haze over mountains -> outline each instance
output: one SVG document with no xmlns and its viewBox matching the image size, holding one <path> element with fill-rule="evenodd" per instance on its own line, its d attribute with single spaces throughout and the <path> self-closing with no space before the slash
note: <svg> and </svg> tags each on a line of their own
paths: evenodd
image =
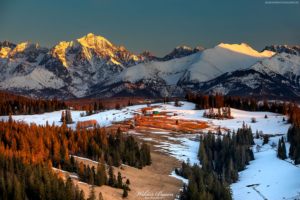
<svg viewBox="0 0 300 200">
<path fill-rule="evenodd" d="M 116 47 L 104 38 L 90 33 L 79 39 L 69 42 L 62 42 L 50 49 L 42 47 L 30 42 L 15 45 L 7 41 L 0 43 L 0 89 L 5 91 L 12 92 L 35 98 L 40 97 L 51 97 L 56 96 L 67 99 L 72 98 L 95 97 L 132 96 L 184 96 L 186 92 L 201 93 L 220 92 L 227 94 L 241 95 L 248 94 L 270 94 L 282 96 L 299 96 L 300 92 L 299 82 L 300 68 L 300 50 L 298 46 L 293 47 L 285 46 L 268 46 L 261 52 L 255 51 L 248 45 L 244 43 L 231 45 L 222 43 L 210 49 L 199 47 L 192 49 L 188 47 L 177 47 L 169 54 L 162 58 L 157 57 L 148 51 L 138 55 L 133 54 L 121 46 Z"/>
</svg>

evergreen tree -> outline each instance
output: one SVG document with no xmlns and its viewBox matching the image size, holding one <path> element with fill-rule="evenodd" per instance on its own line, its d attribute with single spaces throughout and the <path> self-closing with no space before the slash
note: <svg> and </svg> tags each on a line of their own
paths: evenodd
<svg viewBox="0 0 300 200">
<path fill-rule="evenodd" d="M 101 192 L 99 194 L 98 200 L 104 200 L 104 199 Z"/>
<path fill-rule="evenodd" d="M 125 199 L 128 195 L 128 192 L 126 186 L 123 191 L 123 196 Z"/>
<path fill-rule="evenodd" d="M 73 200 L 73 183 L 70 177 L 68 177 L 66 182 L 65 191 L 66 191 L 65 196 L 66 194 L 66 199 L 71 200 Z"/>
<path fill-rule="evenodd" d="M 94 111 L 96 114 L 97 108 L 97 104 L 95 100 L 94 107 Z"/>
<path fill-rule="evenodd" d="M 16 177 L 14 177 L 14 198 L 12 199 L 16 200 L 20 200 L 22 195 L 22 193 L 20 183 Z"/>
<path fill-rule="evenodd" d="M 269 140 L 269 136 L 265 134 L 264 136 L 263 145 L 268 144 Z"/>
<path fill-rule="evenodd" d="M 110 186 L 114 186 L 116 181 L 115 178 L 114 174 L 114 170 L 111 164 L 109 166 L 109 178 L 108 183 Z"/>
<path fill-rule="evenodd" d="M 81 190 L 80 193 L 79 200 L 85 200 L 85 194 L 83 190 Z"/>
<path fill-rule="evenodd" d="M 104 108 L 104 105 L 103 104 L 100 100 L 99 103 L 99 109 L 101 112 Z"/>
<path fill-rule="evenodd" d="M 282 147 L 281 153 L 282 151 L 281 159 L 286 159 L 287 157 L 286 153 L 286 149 L 285 142 L 282 142 L 282 146 L 281 149 Z"/>
<path fill-rule="evenodd" d="M 12 118 L 11 113 L 9 113 L 9 120 L 8 121 L 11 125 L 13 123 L 13 119 Z"/>
<path fill-rule="evenodd" d="M 117 182 L 118 180 L 117 185 L 118 188 L 122 188 L 123 184 L 122 183 L 122 177 L 120 172 L 118 172 Z"/>
<path fill-rule="evenodd" d="M 65 114 L 63 110 L 61 116 L 61 120 L 59 121 L 64 122 L 65 118 Z"/>
<path fill-rule="evenodd" d="M 281 141 L 279 138 L 278 144 L 277 153 L 277 157 L 280 158 L 281 158 L 281 152 L 282 150 L 281 145 Z"/>
<path fill-rule="evenodd" d="M 89 198 L 88 200 L 96 200 L 96 198 L 95 189 L 93 185 L 91 187 Z"/>
</svg>

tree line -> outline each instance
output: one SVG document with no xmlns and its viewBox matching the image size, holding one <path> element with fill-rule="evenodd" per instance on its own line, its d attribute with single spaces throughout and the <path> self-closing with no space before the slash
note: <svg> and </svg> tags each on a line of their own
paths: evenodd
<svg viewBox="0 0 300 200">
<path fill-rule="evenodd" d="M 266 111 L 280 113 L 285 115 L 289 113 L 292 109 L 290 109 L 294 107 L 292 102 L 289 102 L 288 106 L 285 100 L 284 99 L 284 103 L 278 104 L 275 100 L 270 107 L 267 100 L 263 100 L 263 104 L 258 104 L 258 101 L 254 98 L 250 98 L 250 100 L 247 96 L 243 98 L 239 96 L 235 96 L 227 95 L 223 96 L 222 93 L 218 93 L 212 94 L 212 93 L 209 95 L 200 93 L 196 95 L 195 95 L 191 93 L 187 93 L 185 99 L 187 99 L 187 101 L 195 103 L 195 108 L 197 109 L 201 109 L 218 108 L 230 106 L 232 108 L 249 111 Z"/>
<path fill-rule="evenodd" d="M 291 125 L 288 130 L 287 135 L 287 141 L 290 142 L 290 146 L 288 156 L 293 160 L 295 164 L 300 164 L 300 112 L 299 107 L 297 103 L 295 103 L 294 106 L 288 106 L 290 107 L 288 111 L 289 117 L 288 122 L 292 124 Z M 279 145 L 278 143 L 278 152 L 277 154 L 279 158 L 283 159 L 287 158 L 286 154 L 285 145 L 283 138 L 282 137 L 282 142 L 281 140 Z"/>
<path fill-rule="evenodd" d="M 223 136 L 219 129 L 219 134 L 214 134 L 209 131 L 207 134 L 201 137 L 198 155 L 201 167 L 195 164 L 192 166 L 188 163 L 182 162 L 182 168 L 174 170 L 179 175 L 189 179 L 189 184 L 182 190 L 180 197 L 181 200 L 202 200 L 210 199 L 215 200 L 224 199 L 222 200 L 232 199 L 229 187 L 229 184 L 236 182 L 238 179 L 238 172 L 244 170 L 247 164 L 249 166 L 249 161 L 254 160 L 254 155 L 252 150 L 250 147 L 254 144 L 252 132 L 250 127 L 245 126 L 236 132 L 224 134 Z"/>
<path fill-rule="evenodd" d="M 20 95 L 16 95 L 11 93 L 0 91 L 0 115 L 10 115 L 8 114 L 18 115 L 22 114 L 25 115 L 42 114 L 46 112 L 51 112 L 66 109 L 67 107 L 64 101 L 62 101 L 58 100 L 56 96 L 52 100 L 48 99 L 44 100 L 45 99 L 33 99 L 25 97 Z"/>
</svg>

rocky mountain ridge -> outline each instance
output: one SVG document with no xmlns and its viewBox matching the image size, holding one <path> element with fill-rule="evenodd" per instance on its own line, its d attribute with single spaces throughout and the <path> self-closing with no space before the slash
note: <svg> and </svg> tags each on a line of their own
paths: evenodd
<svg viewBox="0 0 300 200">
<path fill-rule="evenodd" d="M 244 43 L 231 45 L 222 43 L 210 49 L 199 47 L 193 49 L 184 46 L 175 48 L 172 52 L 162 58 L 157 57 L 153 54 L 147 51 L 137 55 L 130 52 L 123 47 L 111 44 L 107 39 L 90 33 L 83 37 L 69 42 L 62 42 L 50 49 L 42 47 L 29 41 L 16 45 L 7 41 L 0 44 L 0 89 L 36 98 L 41 97 L 52 97 L 56 95 L 60 98 L 104 97 L 121 96 L 184 96 L 186 92 L 214 92 L 221 91 L 225 94 L 244 92 L 251 93 L 259 93 L 259 88 L 264 87 L 264 92 L 277 95 L 284 95 L 299 96 L 300 57 L 297 53 L 299 47 L 275 46 L 266 47 L 262 52 L 255 51 L 248 45 Z M 234 83 L 245 90 L 238 90 Z M 260 80 L 260 82 L 251 81 L 251 78 Z M 285 89 L 289 85 L 290 89 Z"/>
</svg>

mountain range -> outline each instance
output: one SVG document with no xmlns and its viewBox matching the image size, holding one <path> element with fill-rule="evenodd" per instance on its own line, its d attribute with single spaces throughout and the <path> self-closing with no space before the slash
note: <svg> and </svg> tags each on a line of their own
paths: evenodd
<svg viewBox="0 0 300 200">
<path fill-rule="evenodd" d="M 199 93 L 221 92 L 225 94 L 239 95 L 262 94 L 268 94 L 282 96 L 299 96 L 300 92 L 300 50 L 298 46 L 292 47 L 286 46 L 267 46 L 260 52 L 256 51 L 246 44 L 221 44 L 209 49 L 198 47 L 194 49 L 187 47 L 177 47 L 170 53 L 162 58 L 158 57 L 147 51 L 137 55 L 130 52 L 121 46 L 115 46 L 106 39 L 91 33 L 83 37 L 70 42 L 63 41 L 50 49 L 43 47 L 28 41 L 17 45 L 7 41 L 0 43 L 0 90 L 20 94 L 34 98 L 42 97 L 49 98 L 56 96 L 62 99 L 82 98 L 87 97 L 94 98 L 124 96 L 149 96 L 153 97 L 168 96 L 184 96 L 186 92 Z"/>
</svg>

